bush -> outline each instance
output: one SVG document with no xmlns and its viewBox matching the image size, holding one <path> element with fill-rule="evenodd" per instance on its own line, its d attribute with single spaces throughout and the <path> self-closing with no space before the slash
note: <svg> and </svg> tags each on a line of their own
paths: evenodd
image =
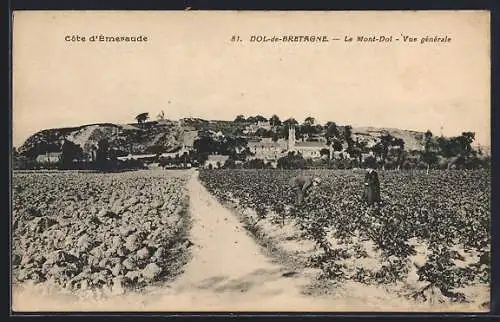
<svg viewBox="0 0 500 322">
<path fill-rule="evenodd" d="M 229 169 L 233 169 L 236 168 L 236 164 L 234 159 L 230 158 L 226 160 L 223 166 L 223 168 Z"/>
<path fill-rule="evenodd" d="M 244 163 L 243 167 L 249 169 L 265 169 L 266 167 L 264 160 L 260 159 L 253 159 Z"/>
<path fill-rule="evenodd" d="M 137 160 L 131 159 L 133 160 L 118 161 L 116 168 L 120 170 L 129 170 L 142 169 L 146 169 L 146 167 L 143 161 L 139 160 Z"/>
<path fill-rule="evenodd" d="M 465 168 L 470 170 L 486 168 L 488 168 L 491 166 L 490 165 L 487 158 L 483 159 L 476 157 L 470 157 L 465 160 L 464 165 Z"/>
<path fill-rule="evenodd" d="M 285 169 L 305 169 L 306 167 L 306 161 L 302 156 L 301 154 L 297 154 L 291 153 L 286 156 L 282 157 L 278 159 L 277 164 L 278 168 Z"/>
</svg>

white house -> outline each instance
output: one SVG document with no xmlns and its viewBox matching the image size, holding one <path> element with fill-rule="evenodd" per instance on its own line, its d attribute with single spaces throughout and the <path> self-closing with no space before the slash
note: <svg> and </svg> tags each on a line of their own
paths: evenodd
<svg viewBox="0 0 500 322">
<path fill-rule="evenodd" d="M 243 132 L 244 133 L 253 133 L 257 132 L 257 130 L 262 128 L 263 129 L 268 130 L 268 131 L 272 129 L 272 127 L 269 121 L 258 121 L 257 123 L 251 124 L 247 126 Z"/>
<path fill-rule="evenodd" d="M 36 162 L 39 163 L 52 164 L 57 163 L 61 160 L 62 154 L 61 152 L 49 152 L 47 153 L 38 155 L 36 158 Z"/>
<path fill-rule="evenodd" d="M 373 151 L 369 151 L 368 153 L 362 153 L 361 156 L 361 161 L 364 162 L 369 158 L 371 157 L 375 158 L 375 153 L 374 155 Z"/>
<path fill-rule="evenodd" d="M 171 152 L 163 153 L 160 155 L 160 158 L 166 158 L 168 157 L 173 158 L 180 157 L 184 155 L 184 153 L 189 153 L 189 151 L 191 151 L 184 146 L 181 149 L 175 152 Z"/>
<path fill-rule="evenodd" d="M 156 154 L 138 154 L 134 155 L 130 154 L 126 156 L 117 157 L 117 159 L 122 161 L 129 160 L 137 160 L 151 158 L 156 156 Z"/>
<path fill-rule="evenodd" d="M 229 156 L 225 155 L 209 155 L 207 160 L 204 165 L 204 168 L 210 168 L 210 167 L 214 169 L 222 167 L 226 161 L 227 159 L 228 161 Z"/>
</svg>

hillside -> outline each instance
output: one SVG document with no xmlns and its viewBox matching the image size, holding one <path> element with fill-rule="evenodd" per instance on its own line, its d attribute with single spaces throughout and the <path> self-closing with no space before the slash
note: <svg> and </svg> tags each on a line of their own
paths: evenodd
<svg viewBox="0 0 500 322">
<path fill-rule="evenodd" d="M 376 144 L 381 136 L 385 134 L 389 134 L 396 138 L 403 139 L 405 143 L 405 150 L 422 150 L 423 148 L 422 142 L 423 136 L 423 132 L 414 131 L 389 128 L 361 127 L 353 127 L 352 131 L 354 140 L 359 139 L 359 141 L 363 141 L 367 142 L 367 146 L 370 147 Z"/>
<path fill-rule="evenodd" d="M 190 119 L 183 119 L 179 121 L 164 120 L 160 122 L 154 121 L 141 124 L 119 124 L 105 123 L 84 125 L 77 127 L 61 128 L 42 130 L 29 137 L 23 145 L 17 151 L 29 157 L 35 157 L 40 154 L 60 151 L 62 140 L 65 138 L 79 145 L 86 153 L 90 152 L 100 139 L 107 139 L 111 149 L 117 151 L 118 155 L 167 152 L 178 149 L 184 144 L 191 145 L 196 138 L 197 131 L 208 130 L 214 132 L 221 132 L 226 135 L 234 135 L 242 132 L 248 124 L 241 124 L 229 121 Z M 422 150 L 421 144 L 423 133 L 409 130 L 367 127 L 353 127 L 352 132 L 353 139 L 366 142 L 369 148 L 378 142 L 381 135 L 388 133 L 397 138 L 403 139 L 405 143 L 405 150 Z"/>
<path fill-rule="evenodd" d="M 179 126 L 177 122 L 167 122 L 162 123 L 156 122 L 148 122 L 141 125 L 135 124 L 114 124 L 108 123 L 84 125 L 79 127 L 67 128 L 49 129 L 40 131 L 29 137 L 21 147 L 19 147 L 18 152 L 29 157 L 35 157 L 39 154 L 49 152 L 59 152 L 64 138 L 77 144 L 88 154 L 97 144 L 100 139 L 107 139 L 111 149 L 117 151 L 118 156 L 127 154 L 167 152 L 171 150 L 177 149 L 182 146 L 183 138 L 183 128 Z M 162 151 L 157 151 L 160 146 Z"/>
</svg>

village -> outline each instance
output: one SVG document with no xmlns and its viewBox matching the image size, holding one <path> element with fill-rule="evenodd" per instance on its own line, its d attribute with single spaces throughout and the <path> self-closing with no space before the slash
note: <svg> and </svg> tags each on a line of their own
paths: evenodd
<svg viewBox="0 0 500 322">
<path fill-rule="evenodd" d="M 464 154 L 488 154 L 477 147 L 473 149 L 462 144 L 465 138 L 470 146 L 473 141 L 473 133 L 464 132 L 462 136 L 450 139 L 434 136 L 429 132 L 423 133 L 400 130 L 394 131 L 367 129 L 354 132 L 351 126 L 338 126 L 333 122 L 317 125 L 314 118 L 309 117 L 301 124 L 292 118 L 282 121 L 275 115 L 268 119 L 261 116 L 244 118 L 241 114 L 233 121 L 209 121 L 191 118 L 183 118 L 176 121 L 166 120 L 162 113 L 157 120 L 146 122 L 149 113 L 142 113 L 136 117 L 138 123 L 128 124 L 94 124 L 72 129 L 47 130 L 50 134 L 40 132 L 31 137 L 19 151 L 14 151 L 14 169 L 56 169 L 61 163 L 72 164 L 66 167 L 86 169 L 100 158 L 99 154 L 104 154 L 104 159 L 112 159 L 123 168 L 152 168 L 159 167 L 171 169 L 198 167 L 209 169 L 228 168 L 333 168 L 346 169 L 366 166 L 367 162 L 379 164 L 381 168 L 398 169 L 402 167 L 427 168 L 431 166 L 448 167 L 465 162 L 458 156 Z M 440 151 L 454 142 L 456 146 L 449 151 Z M 52 142 L 46 142 L 54 137 L 58 138 Z M 460 143 L 464 151 L 457 150 Z"/>
</svg>

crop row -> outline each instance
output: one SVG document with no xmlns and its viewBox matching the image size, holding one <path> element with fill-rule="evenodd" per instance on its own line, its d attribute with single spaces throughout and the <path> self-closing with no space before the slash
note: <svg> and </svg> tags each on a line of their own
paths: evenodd
<svg viewBox="0 0 500 322">
<path fill-rule="evenodd" d="M 90 289 L 107 287 L 119 292 L 128 287 L 140 287 L 170 275 L 176 270 L 175 263 L 184 253 L 182 238 L 187 222 L 183 216 L 187 201 L 184 191 L 185 178 L 160 172 L 159 173 L 138 171 L 117 174 L 77 173 L 45 173 L 17 174 L 13 175 L 12 221 L 13 253 L 12 257 L 13 275 L 15 281 L 51 282 L 70 289 Z"/>
<path fill-rule="evenodd" d="M 389 283 L 404 280 L 413 264 L 410 260 L 416 253 L 416 245 L 426 245 L 429 249 L 425 263 L 418 267 L 418 278 L 439 289 L 444 294 L 453 298 L 462 298 L 453 289 L 472 283 L 488 283 L 490 271 L 489 255 L 490 239 L 490 171 L 440 171 L 415 173 L 411 175 L 403 171 L 388 171 L 380 173 L 382 204 L 377 206 L 367 206 L 361 198 L 362 193 L 363 173 L 354 171 L 318 171 L 309 173 L 323 178 L 321 185 L 312 191 L 301 206 L 294 205 L 294 195 L 288 184 L 291 177 L 297 175 L 298 171 L 246 170 L 217 170 L 201 172 L 200 177 L 210 191 L 222 201 L 237 200 L 241 206 L 253 209 L 262 217 L 274 214 L 296 218 L 304 236 L 314 241 L 323 252 L 311 259 L 311 265 L 322 268 L 326 277 L 336 279 L 347 278 L 365 282 Z M 352 254 L 353 249 L 357 249 L 353 239 L 372 241 L 376 251 L 381 253 L 383 265 L 377 272 L 355 268 L 354 273 L 346 274 L 345 259 L 353 256 L 366 257 L 362 251 Z M 470 254 L 475 260 L 464 265 L 456 265 L 456 261 Z"/>
</svg>

